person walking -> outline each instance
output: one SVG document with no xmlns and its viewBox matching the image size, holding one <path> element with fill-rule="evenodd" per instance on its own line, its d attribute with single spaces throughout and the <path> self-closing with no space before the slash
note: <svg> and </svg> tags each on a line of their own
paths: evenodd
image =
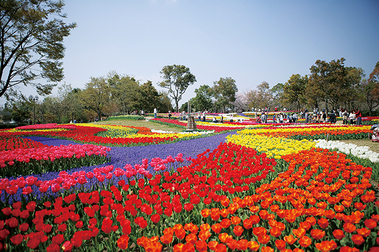
<svg viewBox="0 0 379 252">
<path fill-rule="evenodd" d="M 157 108 L 154 108 L 154 118 L 157 118 Z"/>
<path fill-rule="evenodd" d="M 361 112 L 358 108 L 355 110 L 356 118 L 357 125 L 361 125 L 362 123 L 362 114 Z"/>
</svg>

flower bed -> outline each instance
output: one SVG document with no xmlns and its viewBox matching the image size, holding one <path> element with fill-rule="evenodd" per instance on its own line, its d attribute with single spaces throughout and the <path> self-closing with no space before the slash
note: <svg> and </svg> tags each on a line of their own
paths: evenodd
<svg viewBox="0 0 379 252">
<path fill-rule="evenodd" d="M 344 154 L 319 148 L 313 148 L 311 142 L 283 138 L 293 137 L 300 131 L 300 127 L 282 128 L 244 130 L 229 138 L 229 143 L 223 143 L 205 150 L 191 158 L 185 154 L 188 147 L 181 153 L 162 158 L 139 159 L 139 163 L 131 164 L 121 155 L 117 157 L 117 164 L 91 168 L 93 170 L 61 171 L 58 176 L 43 180 L 33 177 L 0 180 L 1 195 L 5 201 L 0 202 L 0 248 L 15 251 L 35 249 L 41 251 L 116 251 L 120 250 L 171 251 L 245 251 L 330 251 L 334 250 L 349 251 L 364 251 L 378 246 L 377 235 L 379 218 L 375 194 L 370 183 L 373 172 L 372 168 L 359 165 Z M 348 133 L 350 137 L 365 133 L 366 127 L 323 127 L 319 130 L 312 126 L 301 128 L 311 136 L 334 133 L 339 136 Z M 19 202 L 14 196 L 28 186 L 42 193 L 38 197 L 32 193 Z M 152 146 L 130 147 L 132 157 L 138 153 L 148 158 Z M 218 136 L 211 136 L 210 138 L 194 139 L 199 150 Z M 286 146 L 294 147 L 285 154 L 276 152 L 275 148 L 279 149 Z M 182 142 L 171 144 L 176 151 Z M 155 145 L 158 150 L 170 145 Z M 111 154 L 120 148 L 112 147 Z M 274 140 L 273 135 L 282 137 Z M 133 147 L 138 151 L 133 154 Z"/>
<path fill-rule="evenodd" d="M 217 125 L 218 124 L 206 125 L 208 124 L 203 125 L 201 121 L 200 123 L 196 125 L 197 129 L 202 130 L 218 132 L 221 132 L 233 130 L 237 130 L 245 128 L 246 127 L 226 125 L 221 124 Z M 187 126 L 187 123 L 171 119 L 160 119 L 156 118 L 158 119 L 151 119 L 151 121 L 163 123 L 163 124 L 174 125 L 180 126 L 184 128 Z"/>
<path fill-rule="evenodd" d="M 13 177 L 44 173 L 52 171 L 59 171 L 63 169 L 70 169 L 70 168 L 86 166 L 93 164 L 102 164 L 108 162 L 107 151 L 110 151 L 110 148 L 92 145 L 70 145 L 68 146 L 51 146 L 35 148 L 22 148 L 9 151 L 0 151 L 0 177 Z"/>
<path fill-rule="evenodd" d="M 0 137 L 0 151 L 7 151 L 19 149 L 36 148 L 46 147 L 47 145 L 42 144 L 39 142 L 28 139 L 24 139 L 19 137 L 6 137 L 2 136 L 4 137 Z"/>
</svg>

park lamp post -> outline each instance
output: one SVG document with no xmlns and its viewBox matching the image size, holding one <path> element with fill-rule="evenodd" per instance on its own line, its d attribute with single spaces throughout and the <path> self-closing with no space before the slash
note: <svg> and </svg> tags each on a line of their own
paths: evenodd
<svg viewBox="0 0 379 252">
<path fill-rule="evenodd" d="M 34 106 L 33 113 L 33 124 L 35 124 L 35 119 L 36 115 L 35 117 L 36 104 L 39 98 L 37 95 L 34 97 L 31 95 L 30 94 L 29 98 L 32 102 L 33 101 Z"/>
</svg>

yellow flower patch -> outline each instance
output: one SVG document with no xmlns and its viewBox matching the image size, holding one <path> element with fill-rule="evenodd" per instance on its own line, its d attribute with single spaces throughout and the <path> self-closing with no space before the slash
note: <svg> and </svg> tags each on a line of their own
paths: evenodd
<svg viewBox="0 0 379 252">
<path fill-rule="evenodd" d="M 302 150 L 309 150 L 315 147 L 315 142 L 306 140 L 293 140 L 284 138 L 274 137 L 269 137 L 261 135 L 244 134 L 242 130 L 236 135 L 229 135 L 226 141 L 229 142 L 248 147 L 253 148 L 260 152 L 266 152 L 267 156 L 271 158 L 280 159 L 282 155 L 292 154 Z"/>
</svg>

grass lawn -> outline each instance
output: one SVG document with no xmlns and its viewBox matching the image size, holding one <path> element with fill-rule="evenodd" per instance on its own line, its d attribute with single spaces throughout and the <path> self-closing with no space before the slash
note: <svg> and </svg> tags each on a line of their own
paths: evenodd
<svg viewBox="0 0 379 252">
<path fill-rule="evenodd" d="M 178 133 L 185 131 L 183 130 L 185 129 L 174 126 L 170 126 L 161 124 L 146 120 L 131 120 L 122 119 L 118 120 L 113 120 L 96 122 L 93 124 L 98 124 L 117 125 L 121 125 L 139 127 L 145 127 L 156 130 L 166 131 L 170 131 Z"/>
</svg>

